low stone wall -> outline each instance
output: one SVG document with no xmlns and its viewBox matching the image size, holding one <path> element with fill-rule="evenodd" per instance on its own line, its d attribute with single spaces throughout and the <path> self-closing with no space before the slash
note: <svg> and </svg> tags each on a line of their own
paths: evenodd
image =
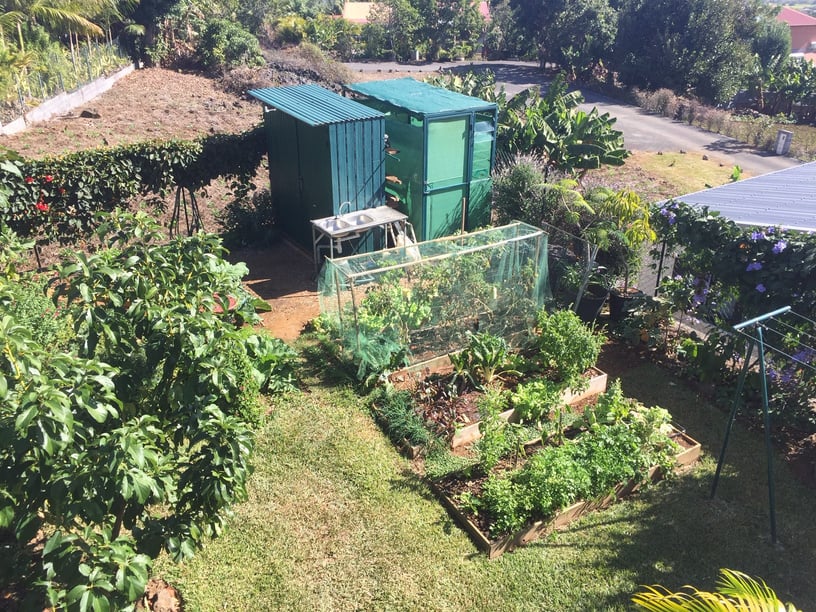
<svg viewBox="0 0 816 612">
<path fill-rule="evenodd" d="M 109 76 L 101 77 L 71 92 L 64 92 L 45 101 L 21 117 L 6 124 L 0 125 L 0 134 L 13 134 L 23 131 L 29 124 L 47 120 L 57 115 L 62 115 L 83 104 L 95 98 L 111 88 L 115 82 L 134 71 L 136 66 L 131 64 Z"/>
</svg>

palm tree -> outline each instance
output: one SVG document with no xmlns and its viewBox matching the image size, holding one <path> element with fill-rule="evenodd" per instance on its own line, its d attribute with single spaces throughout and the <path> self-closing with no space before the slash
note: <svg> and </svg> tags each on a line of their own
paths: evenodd
<svg viewBox="0 0 816 612">
<path fill-rule="evenodd" d="M 647 586 L 633 597 L 632 601 L 640 607 L 655 612 L 681 612 L 686 611 L 705 612 L 801 612 L 793 604 L 781 602 L 774 591 L 762 580 L 752 578 L 741 572 L 728 569 L 721 569 L 717 585 L 718 589 L 715 593 L 700 591 L 693 587 L 685 586 L 683 591 L 673 592 L 659 585 Z"/>
<path fill-rule="evenodd" d="M 61 0 L 0 0 L 0 5 L 3 11 L 0 15 L 0 32 L 13 28 L 17 29 L 20 51 L 25 53 L 25 44 L 23 34 L 23 24 L 28 23 L 39 23 L 52 30 L 68 29 L 83 34 L 98 36 L 103 34 L 102 29 L 88 18 L 89 10 L 99 5 L 103 0 L 92 0 L 83 4 L 81 8 L 77 5 Z"/>
</svg>

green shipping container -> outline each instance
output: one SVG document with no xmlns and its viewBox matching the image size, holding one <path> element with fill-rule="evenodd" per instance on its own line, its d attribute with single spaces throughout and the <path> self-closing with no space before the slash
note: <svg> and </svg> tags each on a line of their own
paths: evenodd
<svg viewBox="0 0 816 612">
<path fill-rule="evenodd" d="M 270 190 L 281 228 L 297 242 L 312 251 L 311 220 L 382 205 L 384 200 L 385 165 L 384 161 L 385 117 L 378 111 L 318 86 L 308 85 L 250 90 L 249 94 L 264 103 L 264 121 L 268 142 Z"/>
<path fill-rule="evenodd" d="M 429 240 L 449 235 L 460 230 L 472 230 L 490 223 L 491 173 L 495 159 L 495 134 L 498 110 L 495 104 L 423 83 L 410 78 L 352 84 L 347 88 L 361 96 L 359 102 L 384 113 L 387 148 L 385 161 L 386 175 L 385 191 L 390 201 L 408 215 L 419 240 Z"/>
</svg>

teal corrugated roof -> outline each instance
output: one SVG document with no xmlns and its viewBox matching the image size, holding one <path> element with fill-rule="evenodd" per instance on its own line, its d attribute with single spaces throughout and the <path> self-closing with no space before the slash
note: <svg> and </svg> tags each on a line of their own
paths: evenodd
<svg viewBox="0 0 816 612">
<path fill-rule="evenodd" d="M 409 78 L 357 83 L 347 86 L 348 89 L 372 98 L 383 101 L 418 114 L 428 115 L 448 113 L 458 111 L 482 111 L 495 109 L 496 105 L 478 98 L 464 95 Z"/>
<path fill-rule="evenodd" d="M 299 120 L 313 126 L 379 118 L 385 116 L 380 112 L 314 84 L 248 90 L 249 94 L 267 105 L 294 117 Z"/>
</svg>

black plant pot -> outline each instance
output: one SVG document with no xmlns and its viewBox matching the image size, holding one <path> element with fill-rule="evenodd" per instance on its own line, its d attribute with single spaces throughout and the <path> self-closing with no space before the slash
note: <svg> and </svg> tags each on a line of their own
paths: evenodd
<svg viewBox="0 0 816 612">
<path fill-rule="evenodd" d="M 583 322 L 590 323 L 594 322 L 598 317 L 609 295 L 608 290 L 601 285 L 592 283 L 586 287 L 576 310 L 576 313 Z"/>
<path fill-rule="evenodd" d="M 645 294 L 638 290 L 630 290 L 625 293 L 616 290 L 612 290 L 609 295 L 609 304 L 610 320 L 616 322 L 623 320 L 629 315 L 644 296 Z"/>
</svg>

